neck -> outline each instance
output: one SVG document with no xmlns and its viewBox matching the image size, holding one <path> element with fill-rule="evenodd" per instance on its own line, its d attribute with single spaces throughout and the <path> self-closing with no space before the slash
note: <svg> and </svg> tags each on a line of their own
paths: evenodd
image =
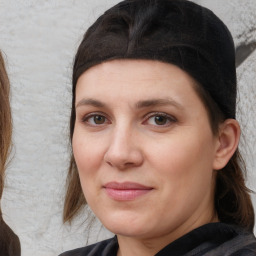
<svg viewBox="0 0 256 256">
<path fill-rule="evenodd" d="M 156 251 L 156 246 L 151 243 L 151 240 L 144 240 L 134 239 L 130 237 L 128 237 L 118 236 L 119 249 L 117 255 L 118 256 L 151 256 L 155 255 L 158 251 L 157 249 Z"/>
</svg>

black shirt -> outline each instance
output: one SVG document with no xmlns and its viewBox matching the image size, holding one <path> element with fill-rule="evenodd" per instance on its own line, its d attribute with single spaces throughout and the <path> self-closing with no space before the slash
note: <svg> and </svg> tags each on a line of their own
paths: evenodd
<svg viewBox="0 0 256 256">
<path fill-rule="evenodd" d="M 245 231 L 239 227 L 222 223 L 211 223 L 200 227 L 192 231 L 171 243 L 158 252 L 155 256 L 230 256 L 256 256 L 256 239 L 253 233 Z M 118 242 L 116 236 L 112 238 L 92 245 L 66 252 L 58 256 L 116 256 L 118 248 Z"/>
</svg>

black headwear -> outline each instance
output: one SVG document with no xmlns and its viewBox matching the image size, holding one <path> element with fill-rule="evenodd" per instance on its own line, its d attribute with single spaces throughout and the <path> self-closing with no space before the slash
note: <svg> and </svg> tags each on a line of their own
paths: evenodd
<svg viewBox="0 0 256 256">
<path fill-rule="evenodd" d="M 234 43 L 231 35 L 229 31 L 222 21 L 211 11 L 190 1 L 182 0 L 127 0 L 121 2 L 104 13 L 88 30 L 79 48 L 74 65 L 73 84 L 75 85 L 78 78 L 84 71 L 94 65 L 108 60 L 124 58 L 157 60 L 175 64 L 191 75 L 210 95 L 217 104 L 223 113 L 225 118 L 235 118 L 236 106 L 236 76 Z"/>
</svg>

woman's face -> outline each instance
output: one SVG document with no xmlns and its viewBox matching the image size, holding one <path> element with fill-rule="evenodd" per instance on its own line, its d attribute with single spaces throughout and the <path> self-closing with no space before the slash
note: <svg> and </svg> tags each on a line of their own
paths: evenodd
<svg viewBox="0 0 256 256">
<path fill-rule="evenodd" d="M 76 92 L 76 119 L 73 140 L 73 152 L 78 169 L 82 187 L 87 202 L 96 215 L 109 230 L 121 236 L 127 236 L 140 238 L 167 237 L 175 239 L 194 228 L 211 221 L 214 214 L 213 204 L 215 176 L 213 172 L 217 143 L 217 139 L 212 133 L 205 107 L 194 89 L 194 80 L 188 75 L 176 66 L 155 61 L 143 60 L 114 60 L 93 67 L 82 74 L 77 83 Z"/>
</svg>

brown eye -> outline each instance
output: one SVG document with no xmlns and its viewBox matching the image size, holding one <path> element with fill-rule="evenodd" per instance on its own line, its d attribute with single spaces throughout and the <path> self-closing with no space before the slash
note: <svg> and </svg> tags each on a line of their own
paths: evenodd
<svg viewBox="0 0 256 256">
<path fill-rule="evenodd" d="M 109 123 L 108 119 L 103 115 L 97 114 L 91 114 L 89 115 L 84 117 L 83 120 L 84 123 L 89 125 L 92 126 L 98 126 L 103 125 Z"/>
<path fill-rule="evenodd" d="M 161 113 L 150 113 L 149 117 L 145 120 L 147 121 L 143 123 L 146 124 L 148 124 L 152 126 L 160 127 L 163 126 L 165 127 L 170 125 L 176 122 L 178 120 L 172 116 L 163 112 L 159 112 Z"/>
<path fill-rule="evenodd" d="M 167 122 L 168 121 L 166 117 L 164 116 L 155 116 L 154 118 L 154 122 L 158 125 L 165 125 Z"/>
<path fill-rule="evenodd" d="M 99 115 L 95 115 L 93 118 L 93 121 L 94 123 L 99 125 L 100 124 L 104 124 L 106 120 L 107 119 L 103 116 Z"/>
</svg>

